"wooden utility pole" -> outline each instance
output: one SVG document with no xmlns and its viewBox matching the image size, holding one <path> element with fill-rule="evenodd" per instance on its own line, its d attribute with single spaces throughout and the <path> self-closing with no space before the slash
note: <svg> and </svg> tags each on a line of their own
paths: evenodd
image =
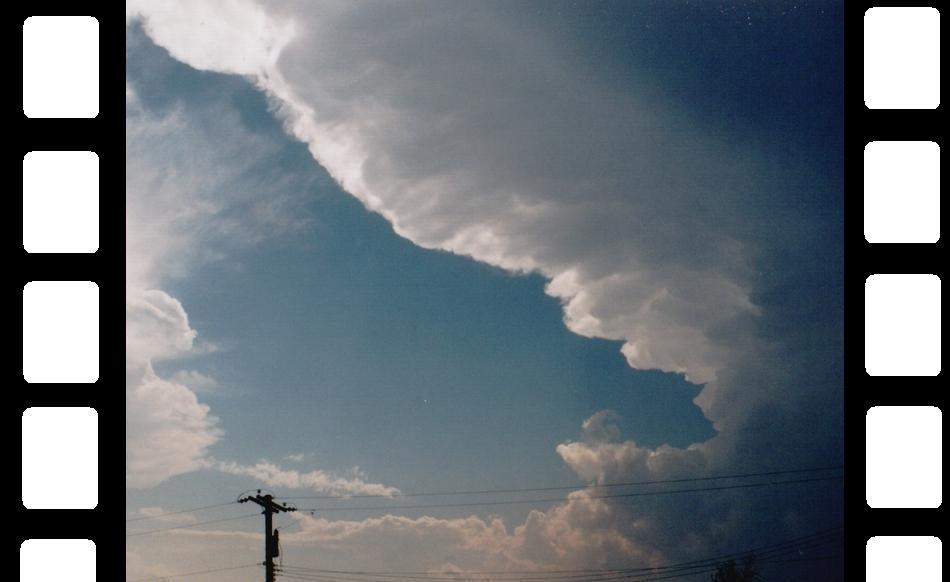
<svg viewBox="0 0 950 582">
<path fill-rule="evenodd" d="M 256 496 L 245 496 L 237 501 L 243 503 L 250 501 L 260 505 L 263 509 L 263 513 L 265 517 L 265 582 L 275 582 L 275 572 L 274 559 L 278 554 L 278 547 L 276 534 L 273 530 L 273 514 L 283 512 L 287 512 L 296 511 L 296 508 L 287 506 L 287 503 L 279 504 L 275 502 L 273 496 L 268 494 L 261 495 L 259 489 Z"/>
</svg>

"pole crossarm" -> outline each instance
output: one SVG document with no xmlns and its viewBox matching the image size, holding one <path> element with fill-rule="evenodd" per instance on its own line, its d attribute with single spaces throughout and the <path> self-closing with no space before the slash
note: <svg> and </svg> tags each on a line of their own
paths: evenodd
<svg viewBox="0 0 950 582">
<path fill-rule="evenodd" d="M 269 494 L 261 495 L 259 490 L 257 495 L 252 496 L 248 495 L 237 500 L 240 503 L 252 502 L 261 506 L 265 511 L 269 511 L 273 513 L 289 512 L 298 511 L 295 507 L 289 506 L 285 503 L 278 503 L 274 501 L 274 497 Z"/>
<path fill-rule="evenodd" d="M 252 496 L 248 495 L 238 499 L 239 503 L 252 502 L 262 507 L 265 518 L 265 560 L 263 564 L 265 568 L 265 582 L 275 582 L 275 573 L 274 559 L 278 554 L 277 534 L 273 529 L 273 515 L 277 513 L 298 511 L 295 507 L 289 506 L 285 503 L 278 503 L 274 501 L 273 495 L 267 494 L 262 495 L 259 489 L 256 495 Z"/>
</svg>

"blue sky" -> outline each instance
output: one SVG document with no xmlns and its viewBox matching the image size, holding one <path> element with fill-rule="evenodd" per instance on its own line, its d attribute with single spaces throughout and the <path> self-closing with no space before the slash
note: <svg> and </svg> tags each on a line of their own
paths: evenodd
<svg viewBox="0 0 950 582">
<path fill-rule="evenodd" d="M 692 401 L 699 389 L 674 374 L 630 369 L 619 353 L 619 343 L 576 336 L 563 326 L 559 304 L 543 293 L 543 282 L 538 276 L 518 276 L 447 253 L 422 249 L 395 235 L 390 225 L 343 192 L 310 157 L 304 146 L 285 135 L 259 92 L 238 79 L 192 69 L 174 61 L 145 38 L 137 38 L 128 62 L 148 62 L 167 71 L 157 84 L 130 68 L 127 80 L 159 110 L 166 106 L 234 107 L 248 130 L 268 137 L 280 147 L 274 160 L 282 172 L 292 173 L 309 198 L 305 207 L 311 222 L 299 232 L 228 258 L 239 263 L 213 263 L 168 288 L 187 308 L 190 321 L 204 339 L 228 347 L 200 358 L 188 367 L 214 377 L 225 387 L 204 397 L 229 435 L 212 450 L 217 455 L 246 462 L 300 452 L 315 453 L 326 466 L 344 469 L 356 464 L 375 475 L 385 470 L 389 482 L 412 482 L 421 473 L 437 476 L 440 489 L 495 474 L 499 486 L 568 479 L 550 444 L 574 438 L 582 421 L 605 407 L 619 412 L 630 435 L 643 445 L 685 445 L 712 437 L 712 428 Z M 433 442 L 431 433 L 452 427 L 452 440 Z M 481 453 L 509 447 L 514 442 L 518 448 L 488 459 Z M 177 361 L 165 364 L 171 373 L 181 366 Z M 385 451 L 366 443 L 389 442 Z"/>
<path fill-rule="evenodd" d="M 424 3 L 360 5 L 234 2 L 219 12 L 202 5 L 131 5 L 127 38 L 129 297 L 129 513 L 132 518 L 230 500 L 245 489 L 264 487 L 286 495 L 365 492 L 371 486 L 411 491 L 552 486 L 700 476 L 841 464 L 841 7 L 829 3 L 697 5 L 693 3 L 492 3 L 438 10 Z M 783 531 L 775 542 L 840 523 L 840 484 L 682 503 L 644 501 L 642 509 L 611 505 L 578 523 L 574 499 L 536 514 L 525 507 L 408 512 L 406 522 L 352 512 L 320 521 L 287 521 L 292 556 L 322 566 L 380 569 L 398 559 L 408 568 L 657 564 L 748 547 L 765 532 Z M 129 579 L 217 566 L 182 549 L 184 541 L 230 559 L 259 546 L 254 520 L 129 539 Z M 456 546 L 415 549 L 389 527 L 442 540 L 460 538 Z M 239 514 L 234 510 L 135 524 L 144 529 Z M 365 545 L 407 546 L 398 557 L 371 554 Z M 727 514 L 737 521 L 727 533 L 710 534 Z M 555 564 L 543 544 L 564 545 Z M 318 484 L 287 483 L 316 471 Z"/>
</svg>

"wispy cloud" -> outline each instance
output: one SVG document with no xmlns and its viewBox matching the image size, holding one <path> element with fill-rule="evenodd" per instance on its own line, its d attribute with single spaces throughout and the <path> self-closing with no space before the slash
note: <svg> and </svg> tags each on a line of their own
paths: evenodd
<svg viewBox="0 0 950 582">
<path fill-rule="evenodd" d="M 324 470 L 314 470 L 306 472 L 283 468 L 276 464 L 265 460 L 261 460 L 252 465 L 244 465 L 234 462 L 215 462 L 214 468 L 227 474 L 251 477 L 268 486 L 290 489 L 302 489 L 340 495 L 377 495 L 389 497 L 400 494 L 397 488 L 377 483 L 366 482 L 365 476 L 354 470 L 355 475 L 348 477 Z"/>
<path fill-rule="evenodd" d="M 235 134 L 239 116 L 226 102 L 215 104 L 215 117 L 221 125 L 205 124 L 197 130 L 180 108 L 158 113 L 144 107 L 132 83 L 127 85 L 126 212 L 126 329 L 127 483 L 134 488 L 151 487 L 171 477 L 206 467 L 208 450 L 224 435 L 219 422 L 197 396 L 217 386 L 215 378 L 190 370 L 179 370 L 164 378 L 155 369 L 154 362 L 171 364 L 215 349 L 215 342 L 200 341 L 181 302 L 162 288 L 210 261 L 219 261 L 265 239 L 286 234 L 307 225 L 307 216 L 298 209 L 299 194 L 282 195 L 280 187 L 270 189 L 275 198 L 260 200 L 255 189 L 262 179 L 280 185 L 281 177 L 254 174 L 252 160 L 275 150 L 273 145 L 253 133 Z"/>
<path fill-rule="evenodd" d="M 203 393 L 214 392 L 218 385 L 217 380 L 209 376 L 194 370 L 179 370 L 172 375 L 171 380 L 188 386 L 197 393 Z"/>
<path fill-rule="evenodd" d="M 198 520 L 194 514 L 186 512 L 169 512 L 161 507 L 142 507 L 134 515 L 138 518 L 147 518 L 155 523 L 172 524 L 178 525 L 196 523 Z"/>
</svg>

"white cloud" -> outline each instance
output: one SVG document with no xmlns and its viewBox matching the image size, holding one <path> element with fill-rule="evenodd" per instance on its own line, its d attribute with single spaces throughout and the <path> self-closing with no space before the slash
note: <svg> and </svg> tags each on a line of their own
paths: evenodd
<svg viewBox="0 0 950 582">
<path fill-rule="evenodd" d="M 149 487 L 177 474 L 201 468 L 208 447 L 218 440 L 221 433 L 207 406 L 200 403 L 187 385 L 158 376 L 152 366 L 152 362 L 176 357 L 190 350 L 195 335 L 179 302 L 162 291 L 128 289 L 126 301 L 126 482 L 132 487 Z"/>
<path fill-rule="evenodd" d="M 662 445 L 654 449 L 638 446 L 634 441 L 620 441 L 619 417 L 614 411 L 601 411 L 586 419 L 582 426 L 582 437 L 581 441 L 562 443 L 556 447 L 556 451 L 570 468 L 583 479 L 597 483 L 610 483 L 657 479 L 672 479 L 700 474 L 706 471 L 708 460 L 703 445 L 693 445 L 685 449 Z"/>
<path fill-rule="evenodd" d="M 283 561 L 291 566 L 330 569 L 459 573 L 470 571 L 539 571 L 565 569 L 599 569 L 661 566 L 732 552 L 739 548 L 777 541 L 815 529 L 810 521 L 794 524 L 799 512 L 789 511 L 783 524 L 769 519 L 770 528 L 765 537 L 749 542 L 738 533 L 757 510 L 754 493 L 726 491 L 696 496 L 671 496 L 627 504 L 596 497 L 605 493 L 603 489 L 583 488 L 571 492 L 549 509 L 530 511 L 523 522 L 512 526 L 499 516 L 421 517 L 386 515 L 358 519 L 330 519 L 302 511 L 286 514 L 285 522 L 279 525 Z M 576 449 L 591 452 L 602 466 L 591 470 L 562 451 L 565 461 L 583 477 L 628 478 L 677 472 L 640 459 L 653 453 L 621 438 L 614 424 L 615 414 L 596 414 L 585 423 Z M 260 548 L 261 534 L 236 525 L 234 529 L 185 529 L 163 532 L 162 543 L 148 545 L 152 551 L 162 551 L 155 564 L 170 563 L 198 548 L 213 552 L 223 562 L 242 563 L 241 557 Z M 281 487 L 302 487 L 307 475 L 280 469 L 264 461 L 250 468 L 227 463 L 235 473 L 254 477 Z M 637 451 L 628 457 L 610 452 L 610 448 Z M 766 493 L 758 502 L 773 504 L 774 493 Z M 226 580 L 244 580 L 243 573 L 228 573 Z M 678 466 L 678 470 L 702 473 L 702 468 Z M 317 477 L 318 487 L 323 490 L 325 477 Z M 144 543 L 141 538 L 134 538 L 132 544 Z"/>
<path fill-rule="evenodd" d="M 691 381 L 709 384 L 697 402 L 720 432 L 739 422 L 753 402 L 769 396 L 770 391 L 738 388 L 726 380 L 748 355 L 765 349 L 755 335 L 754 319 L 761 310 L 751 301 L 752 250 L 768 232 L 781 228 L 781 215 L 760 212 L 770 195 L 759 177 L 772 171 L 742 147 L 706 137 L 686 124 L 681 114 L 644 90 L 620 94 L 590 77 L 571 56 L 535 30 L 531 34 L 493 13 L 491 7 L 429 9 L 330 2 L 247 2 L 229 2 L 220 15 L 223 27 L 245 23 L 248 42 L 283 47 L 253 79 L 270 97 L 290 132 L 308 145 L 313 155 L 348 191 L 391 222 L 396 232 L 421 246 L 454 252 L 510 270 L 539 272 L 548 278 L 547 293 L 562 300 L 566 326 L 582 335 L 623 341 L 622 352 L 632 367 L 683 373 Z M 175 21 L 147 2 L 136 8 L 153 38 L 186 64 L 223 71 L 232 70 L 228 46 L 198 33 L 207 8 L 203 1 L 179 4 Z M 289 29 L 283 44 L 259 32 Z M 719 406 L 723 400 L 735 400 L 735 390 L 745 390 L 741 405 Z"/>
<path fill-rule="evenodd" d="M 440 570 L 447 568 L 480 569 L 489 565 L 494 568 L 504 568 L 519 562 L 511 556 L 512 538 L 500 518 L 485 520 L 475 516 L 451 519 L 441 519 L 430 517 L 413 518 L 390 515 L 358 521 L 330 520 L 298 513 L 292 513 L 299 531 L 281 533 L 281 540 L 287 549 L 287 554 L 302 557 L 318 548 L 324 563 L 351 563 L 367 568 L 384 568 L 390 571 L 426 569 Z M 293 551 L 297 547 L 308 551 Z"/>
<path fill-rule="evenodd" d="M 531 510 L 522 523 L 512 526 L 496 515 L 443 518 L 387 515 L 356 520 L 335 520 L 299 513 L 290 514 L 299 529 L 281 531 L 288 561 L 301 566 L 376 570 L 424 570 L 430 572 L 463 572 L 467 570 L 502 570 L 599 569 L 660 566 L 712 556 L 763 543 L 761 538 L 750 541 L 743 536 L 755 513 L 775 502 L 774 492 L 739 491 L 712 491 L 699 495 L 677 495 L 635 499 L 630 504 L 598 496 L 631 490 L 581 488 L 565 495 L 564 501 L 544 510 Z M 613 413 L 597 413 L 585 422 L 580 441 L 559 446 L 557 451 L 578 475 L 596 483 L 706 475 L 704 453 L 696 449 L 644 448 L 620 439 Z M 768 519 L 767 541 L 778 541 L 816 529 L 813 522 L 793 523 L 800 510 L 787 511 L 785 524 Z M 657 490 L 653 487 L 634 489 L 639 492 Z M 321 556 L 317 566 L 312 556 Z"/>
<path fill-rule="evenodd" d="M 208 448 L 220 438 L 222 432 L 217 427 L 217 419 L 210 415 L 208 406 L 200 403 L 194 393 L 186 386 L 159 377 L 149 364 L 127 369 L 126 419 L 126 463 L 127 485 L 137 488 L 151 487 L 173 476 L 208 466 L 206 456 Z"/>
<path fill-rule="evenodd" d="M 234 462 L 216 462 L 213 467 L 224 473 L 251 477 L 269 486 L 292 489 L 304 489 L 341 495 L 377 495 L 390 497 L 399 494 L 399 489 L 381 484 L 367 482 L 364 475 L 355 470 L 355 476 L 345 477 L 325 470 L 314 470 L 306 472 L 283 468 L 267 460 L 261 460 L 252 465 L 245 465 Z"/>
<path fill-rule="evenodd" d="M 127 23 L 144 13 L 148 14 L 146 26 L 149 33 L 158 43 L 168 47 L 173 56 L 181 60 L 187 59 L 190 65 L 201 70 L 212 70 L 243 75 L 258 75 L 272 66 L 282 47 L 293 37 L 293 30 L 288 22 L 279 22 L 267 15 L 263 8 L 248 0 L 217 0 L 213 2 L 190 3 L 179 0 L 131 0 L 126 3 Z M 223 53 L 219 47 L 231 47 Z"/>
<path fill-rule="evenodd" d="M 168 530 L 153 536 L 128 537 L 126 555 L 126 579 L 131 580 L 162 580 L 166 578 L 175 579 L 178 574 L 232 567 L 259 562 L 262 534 L 254 532 L 226 532 L 239 535 L 216 535 L 216 531 L 195 532 L 191 529 Z M 209 582 L 256 582 L 262 578 L 261 567 L 253 567 L 202 574 L 198 579 Z"/>
<path fill-rule="evenodd" d="M 196 333 L 189 325 L 187 315 L 179 301 L 160 290 L 150 289 L 127 295 L 126 311 L 127 362 L 137 365 L 182 355 L 192 349 Z"/>
<path fill-rule="evenodd" d="M 188 386 L 197 393 L 204 393 L 213 391 L 218 385 L 217 380 L 209 376 L 194 370 L 179 370 L 174 373 L 171 378 L 174 381 Z"/>
<path fill-rule="evenodd" d="M 169 512 L 161 507 L 142 507 L 135 514 L 137 518 L 145 518 L 158 523 L 178 525 L 196 523 L 198 520 L 194 514 L 186 512 Z"/>
<path fill-rule="evenodd" d="M 126 215 L 126 327 L 127 485 L 137 488 L 151 487 L 171 477 L 208 466 L 207 450 L 223 436 L 217 420 L 195 394 L 215 386 L 215 379 L 193 371 L 179 370 L 164 378 L 154 368 L 155 361 L 170 364 L 214 349 L 211 343 L 195 344 L 198 337 L 181 302 L 161 288 L 196 268 L 272 236 L 278 236 L 307 224 L 306 215 L 297 211 L 296 197 L 275 195 L 273 199 L 256 199 L 259 183 L 248 179 L 238 188 L 231 183 L 253 168 L 249 158 L 274 151 L 274 147 L 252 133 L 236 133 L 238 115 L 228 107 L 215 111 L 224 129 L 207 126 L 198 130 L 178 108 L 160 115 L 144 108 L 133 84 L 127 84 Z M 281 180 L 272 176 L 258 176 L 258 181 L 279 185 Z"/>
<path fill-rule="evenodd" d="M 765 269 L 798 269 L 775 258 L 817 230 L 792 204 L 790 172 L 736 141 L 704 134 L 646 78 L 622 93 L 590 72 L 555 40 L 499 17 L 491 5 L 260 1 L 228 2 L 217 16 L 223 33 L 205 37 L 199 28 L 213 2 L 178 2 L 175 19 L 146 3 L 132 3 L 153 39 L 179 59 L 197 68 L 246 74 L 267 94 L 286 126 L 345 189 L 390 222 L 397 233 L 422 247 L 449 251 L 515 272 L 536 272 L 548 279 L 547 293 L 563 302 L 565 325 L 580 335 L 623 341 L 622 355 L 635 368 L 677 372 L 705 386 L 696 401 L 720 435 L 687 448 L 647 448 L 622 440 L 608 414 L 589 420 L 580 441 L 560 444 L 557 452 L 580 477 L 597 481 L 667 478 L 758 466 L 774 467 L 838 452 L 840 393 L 832 371 L 835 345 L 832 328 L 800 320 L 790 300 L 765 312 L 756 294 Z M 522 547 L 523 554 L 503 558 L 595 564 L 619 552 L 650 562 L 669 551 L 701 557 L 755 520 L 747 495 L 729 493 L 672 505 L 658 501 L 634 513 L 619 505 L 574 499 L 553 511 L 533 513 L 514 533 L 497 533 L 493 523 L 470 526 Z M 469 526 L 395 518 L 385 521 L 304 523 L 314 536 L 345 536 Z M 245 38 L 253 55 L 238 63 L 222 38 Z M 783 288 L 785 298 L 808 290 Z"/>
<path fill-rule="evenodd" d="M 586 491 L 576 491 L 566 497 L 565 502 L 547 511 L 531 511 L 523 524 L 510 529 L 501 517 L 478 517 L 439 518 L 428 516 L 415 518 L 390 515 L 368 518 L 358 521 L 334 520 L 297 513 L 291 514 L 300 530 L 280 534 L 290 556 L 294 548 L 301 548 L 292 554 L 305 566 L 315 549 L 323 561 L 346 563 L 348 567 L 385 570 L 424 570 L 432 572 L 463 572 L 467 570 L 538 571 L 562 568 L 602 568 L 633 564 L 660 565 L 665 557 L 649 545 L 632 537 L 621 525 L 625 516 L 603 500 L 591 499 Z"/>
<path fill-rule="evenodd" d="M 286 235 L 306 227 L 311 222 L 303 206 L 306 199 L 300 179 L 282 174 L 267 163 L 279 154 L 279 145 L 272 140 L 244 128 L 240 116 L 226 96 L 186 109 L 173 104 L 164 113 L 142 108 L 132 86 L 126 88 L 129 94 L 126 130 L 126 212 L 127 288 L 144 290 L 159 288 L 211 262 L 219 263 L 268 239 Z"/>
<path fill-rule="evenodd" d="M 351 193 L 391 222 L 398 233 L 423 247 L 444 249 L 511 270 L 542 272 L 550 281 L 546 291 L 564 302 L 565 324 L 580 335 L 624 340 L 623 353 L 632 366 L 685 373 L 695 383 L 710 383 L 729 362 L 730 346 L 715 337 L 717 329 L 758 311 L 750 299 L 748 251 L 733 210 L 759 194 L 748 178 L 757 170 L 742 150 L 689 131 L 671 109 L 642 95 L 621 95 L 588 82 L 568 57 L 540 38 L 492 17 L 491 10 L 439 10 L 426 13 L 425 39 L 419 36 L 419 6 L 400 10 L 339 3 L 240 3 L 229 3 L 220 18 L 223 23 L 245 23 L 244 36 L 272 47 L 281 43 L 259 36 L 260 30 L 280 30 L 276 22 L 293 21 L 281 52 L 254 80 L 274 97 L 290 131 L 308 144 L 315 158 Z M 139 8 L 149 33 L 178 58 L 197 67 L 231 72 L 229 44 L 197 34 L 206 7 L 200 1 L 182 4 L 176 21 L 166 21 L 167 9 Z"/>
<path fill-rule="evenodd" d="M 175 572 L 165 564 L 157 562 L 153 559 L 149 560 L 142 554 L 146 553 L 133 551 L 127 549 L 125 556 L 126 572 L 126 577 L 131 580 L 152 578 L 159 579 L 173 575 Z"/>
</svg>

